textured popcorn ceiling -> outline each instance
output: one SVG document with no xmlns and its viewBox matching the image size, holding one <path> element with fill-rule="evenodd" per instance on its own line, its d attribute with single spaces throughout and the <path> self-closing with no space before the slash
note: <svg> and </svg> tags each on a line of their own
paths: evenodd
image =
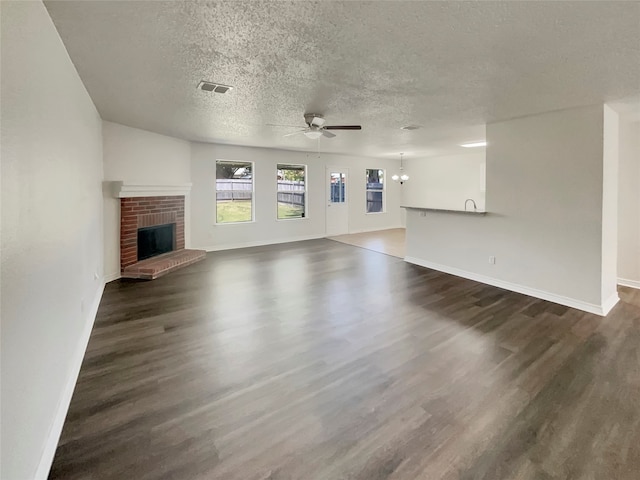
<svg viewBox="0 0 640 480">
<path fill-rule="evenodd" d="M 303 125 L 303 112 L 323 113 L 329 124 L 363 124 L 362 132 L 337 132 L 337 138 L 320 140 L 321 151 L 377 156 L 397 155 L 400 150 L 411 156 L 456 152 L 458 142 L 482 139 L 485 122 L 616 99 L 640 93 L 640 2 L 484 2 L 228 1 L 222 2 L 168 1 L 46 1 L 46 5 L 76 67 L 103 119 L 186 139 L 314 151 L 318 143 L 303 136 L 281 137 L 295 129 L 267 127 L 264 123 Z M 199 91 L 194 87 L 203 79 L 236 86 L 230 94 L 218 95 Z M 399 128 L 410 123 L 424 128 L 409 132 Z"/>
</svg>

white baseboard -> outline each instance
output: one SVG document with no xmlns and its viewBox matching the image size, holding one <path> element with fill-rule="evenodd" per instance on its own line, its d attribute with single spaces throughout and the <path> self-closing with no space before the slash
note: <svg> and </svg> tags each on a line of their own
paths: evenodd
<svg viewBox="0 0 640 480">
<path fill-rule="evenodd" d="M 104 280 L 105 284 L 119 279 L 121 278 L 121 274 L 118 272 L 119 273 L 108 274 L 110 275 L 105 275 Z"/>
<path fill-rule="evenodd" d="M 394 229 L 405 229 L 405 227 L 401 225 L 400 225 L 395 226 L 379 227 L 363 229 L 351 230 L 350 229 L 349 234 L 364 233 L 379 231 L 389 230 Z"/>
<path fill-rule="evenodd" d="M 325 238 L 326 234 L 316 234 L 318 235 L 299 236 L 273 240 L 264 240 L 231 244 L 218 245 L 205 247 L 194 247 L 208 252 L 228 250 L 234 249 L 255 247 L 262 246 L 294 242 Z"/>
<path fill-rule="evenodd" d="M 414 257 L 407 256 L 404 261 L 417 265 L 483 283 L 544 300 L 574 308 L 601 316 L 605 316 L 618 300 L 617 295 L 609 299 L 602 305 L 598 305 L 544 291 L 520 285 L 452 267 L 427 261 Z"/>
<path fill-rule="evenodd" d="M 629 287 L 633 288 L 640 289 L 640 281 L 621 278 L 618 278 L 617 281 L 618 285 Z"/>
<path fill-rule="evenodd" d="M 614 306 L 618 303 L 619 299 L 617 292 L 613 294 L 607 299 L 607 300 L 603 302 L 602 309 L 603 312 L 602 315 L 605 316 L 612 310 Z"/>
<path fill-rule="evenodd" d="M 34 478 L 37 480 L 43 479 L 47 479 L 54 457 L 55 453 L 70 404 L 77 380 L 95 320 L 104 289 L 105 283 L 101 282 L 88 314 L 88 317 L 75 351 L 73 359 L 72 368 L 70 372 L 62 395 L 57 406 L 55 416 Z"/>
</svg>

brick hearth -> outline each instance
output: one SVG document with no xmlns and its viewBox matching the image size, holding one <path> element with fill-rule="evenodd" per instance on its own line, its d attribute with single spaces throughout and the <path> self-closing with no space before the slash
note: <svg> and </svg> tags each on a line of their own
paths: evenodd
<svg viewBox="0 0 640 480">
<path fill-rule="evenodd" d="M 136 263 L 125 268 L 122 277 L 127 278 L 152 280 L 164 275 L 172 271 L 195 263 L 205 258 L 207 252 L 200 250 L 190 250 L 185 249 L 156 256 Z"/>
</svg>

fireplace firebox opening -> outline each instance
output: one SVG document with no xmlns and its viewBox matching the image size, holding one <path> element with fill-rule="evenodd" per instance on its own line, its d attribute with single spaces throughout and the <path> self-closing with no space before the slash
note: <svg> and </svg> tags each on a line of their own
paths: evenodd
<svg viewBox="0 0 640 480">
<path fill-rule="evenodd" d="M 159 225 L 149 227 L 145 227 L 137 229 L 137 259 L 139 261 L 173 251 L 175 248 L 175 223 Z"/>
</svg>

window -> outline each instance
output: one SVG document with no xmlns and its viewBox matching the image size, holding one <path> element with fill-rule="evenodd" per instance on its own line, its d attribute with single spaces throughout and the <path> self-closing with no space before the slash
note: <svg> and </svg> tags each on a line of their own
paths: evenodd
<svg viewBox="0 0 640 480">
<path fill-rule="evenodd" d="M 306 211 L 306 165 L 293 165 L 277 164 L 277 218 L 281 219 L 304 218 Z"/>
<path fill-rule="evenodd" d="M 229 223 L 249 222 L 253 220 L 253 164 L 249 162 L 216 161 L 216 223 L 222 224 Z"/>
<path fill-rule="evenodd" d="M 332 172 L 330 175 L 331 180 L 330 195 L 330 203 L 346 203 L 346 174 L 338 172 Z"/>
<path fill-rule="evenodd" d="M 366 169 L 366 213 L 384 213 L 384 170 L 378 169 Z"/>
</svg>

